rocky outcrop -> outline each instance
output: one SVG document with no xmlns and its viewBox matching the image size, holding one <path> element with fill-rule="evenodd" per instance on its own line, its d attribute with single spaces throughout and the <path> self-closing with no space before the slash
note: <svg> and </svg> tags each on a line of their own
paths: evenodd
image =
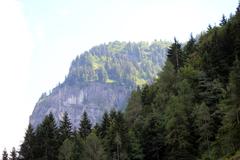
<svg viewBox="0 0 240 160">
<path fill-rule="evenodd" d="M 46 115 L 52 112 L 57 122 L 59 122 L 65 111 L 68 113 L 74 127 L 78 128 L 81 117 L 84 111 L 86 111 L 92 123 L 99 122 L 104 112 L 112 109 L 123 110 L 125 107 L 132 90 L 136 88 L 139 85 L 152 81 L 163 66 L 166 58 L 166 49 L 161 46 L 159 42 L 150 45 L 141 43 L 112 42 L 112 43 L 102 45 L 93 48 L 88 52 L 86 52 L 79 57 L 78 57 L 73 61 L 68 75 L 63 83 L 53 89 L 49 95 L 43 94 L 37 103 L 30 118 L 30 123 L 35 127 L 40 123 Z"/>
</svg>

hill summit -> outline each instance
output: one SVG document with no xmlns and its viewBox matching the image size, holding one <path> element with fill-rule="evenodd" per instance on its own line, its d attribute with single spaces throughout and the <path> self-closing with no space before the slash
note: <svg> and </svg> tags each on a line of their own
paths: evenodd
<svg viewBox="0 0 240 160">
<path fill-rule="evenodd" d="M 146 42 L 141 42 L 137 43 L 131 42 L 123 42 L 115 41 L 107 44 L 103 44 L 94 47 L 78 56 L 73 60 L 69 70 L 69 74 L 66 76 L 65 81 L 54 88 L 49 95 L 43 93 L 36 105 L 30 119 L 30 123 L 35 127 L 42 122 L 43 118 L 51 112 L 52 112 L 55 117 L 57 122 L 62 118 L 64 112 L 68 113 L 74 127 L 78 127 L 83 112 L 86 111 L 92 123 L 99 122 L 104 112 L 109 111 L 113 109 L 117 110 L 121 110 L 125 109 L 129 97 L 132 91 L 137 87 L 147 83 L 151 83 L 153 80 L 161 70 L 165 63 L 167 50 L 169 43 L 164 41 L 155 41 L 150 44 Z"/>
</svg>

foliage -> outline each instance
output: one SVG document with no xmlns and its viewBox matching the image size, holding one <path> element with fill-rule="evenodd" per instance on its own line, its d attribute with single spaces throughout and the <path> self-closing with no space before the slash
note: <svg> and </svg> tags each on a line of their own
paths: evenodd
<svg viewBox="0 0 240 160">
<path fill-rule="evenodd" d="M 107 44 L 104 44 L 94 47 L 80 56 L 77 57 L 72 63 L 69 74 L 67 77 L 66 82 L 67 84 L 72 85 L 76 83 L 79 83 L 95 81 L 109 83 L 117 83 L 132 87 L 138 85 L 142 85 L 151 80 L 156 76 L 163 66 L 166 59 L 166 49 L 170 44 L 169 42 L 161 41 L 155 41 L 151 44 L 144 42 L 135 43 L 131 42 L 128 43 L 124 42 L 115 41 Z"/>
</svg>

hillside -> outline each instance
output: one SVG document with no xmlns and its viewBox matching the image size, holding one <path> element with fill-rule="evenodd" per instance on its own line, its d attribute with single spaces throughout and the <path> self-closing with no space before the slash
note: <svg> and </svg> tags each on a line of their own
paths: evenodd
<svg viewBox="0 0 240 160">
<path fill-rule="evenodd" d="M 107 44 L 103 44 L 94 47 L 78 56 L 73 60 L 67 76 L 64 82 L 53 89 L 51 93 L 48 95 L 44 93 L 39 99 L 30 118 L 30 123 L 34 126 L 42 122 L 43 118 L 51 112 L 53 113 L 58 123 L 64 112 L 68 112 L 72 123 L 76 127 L 78 127 L 81 116 L 85 110 L 88 114 L 92 123 L 98 122 L 105 111 L 109 111 L 113 109 L 122 110 L 126 107 L 127 101 L 132 90 L 141 85 L 152 82 L 164 65 L 166 57 L 166 53 L 169 42 L 155 41 L 149 45 L 147 42 L 131 43 L 115 41 Z"/>
</svg>

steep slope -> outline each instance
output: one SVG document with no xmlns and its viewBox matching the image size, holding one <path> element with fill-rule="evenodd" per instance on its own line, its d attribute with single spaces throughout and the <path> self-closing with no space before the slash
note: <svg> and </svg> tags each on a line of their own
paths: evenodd
<svg viewBox="0 0 240 160">
<path fill-rule="evenodd" d="M 116 41 L 107 44 L 103 44 L 95 47 L 77 57 L 72 63 L 68 75 L 63 83 L 54 88 L 50 94 L 48 95 L 44 93 L 38 101 L 30 118 L 30 123 L 34 126 L 38 125 L 46 115 L 52 112 L 58 122 L 61 118 L 64 112 L 68 112 L 70 118 L 73 126 L 78 127 L 82 113 L 86 111 L 92 123 L 98 122 L 102 116 L 104 112 L 112 109 L 123 110 L 125 107 L 131 92 L 134 89 L 139 85 L 151 82 L 164 65 L 166 57 L 166 53 L 169 43 L 161 41 L 154 41 L 151 45 L 145 42 L 133 43 L 129 43 Z"/>
</svg>

